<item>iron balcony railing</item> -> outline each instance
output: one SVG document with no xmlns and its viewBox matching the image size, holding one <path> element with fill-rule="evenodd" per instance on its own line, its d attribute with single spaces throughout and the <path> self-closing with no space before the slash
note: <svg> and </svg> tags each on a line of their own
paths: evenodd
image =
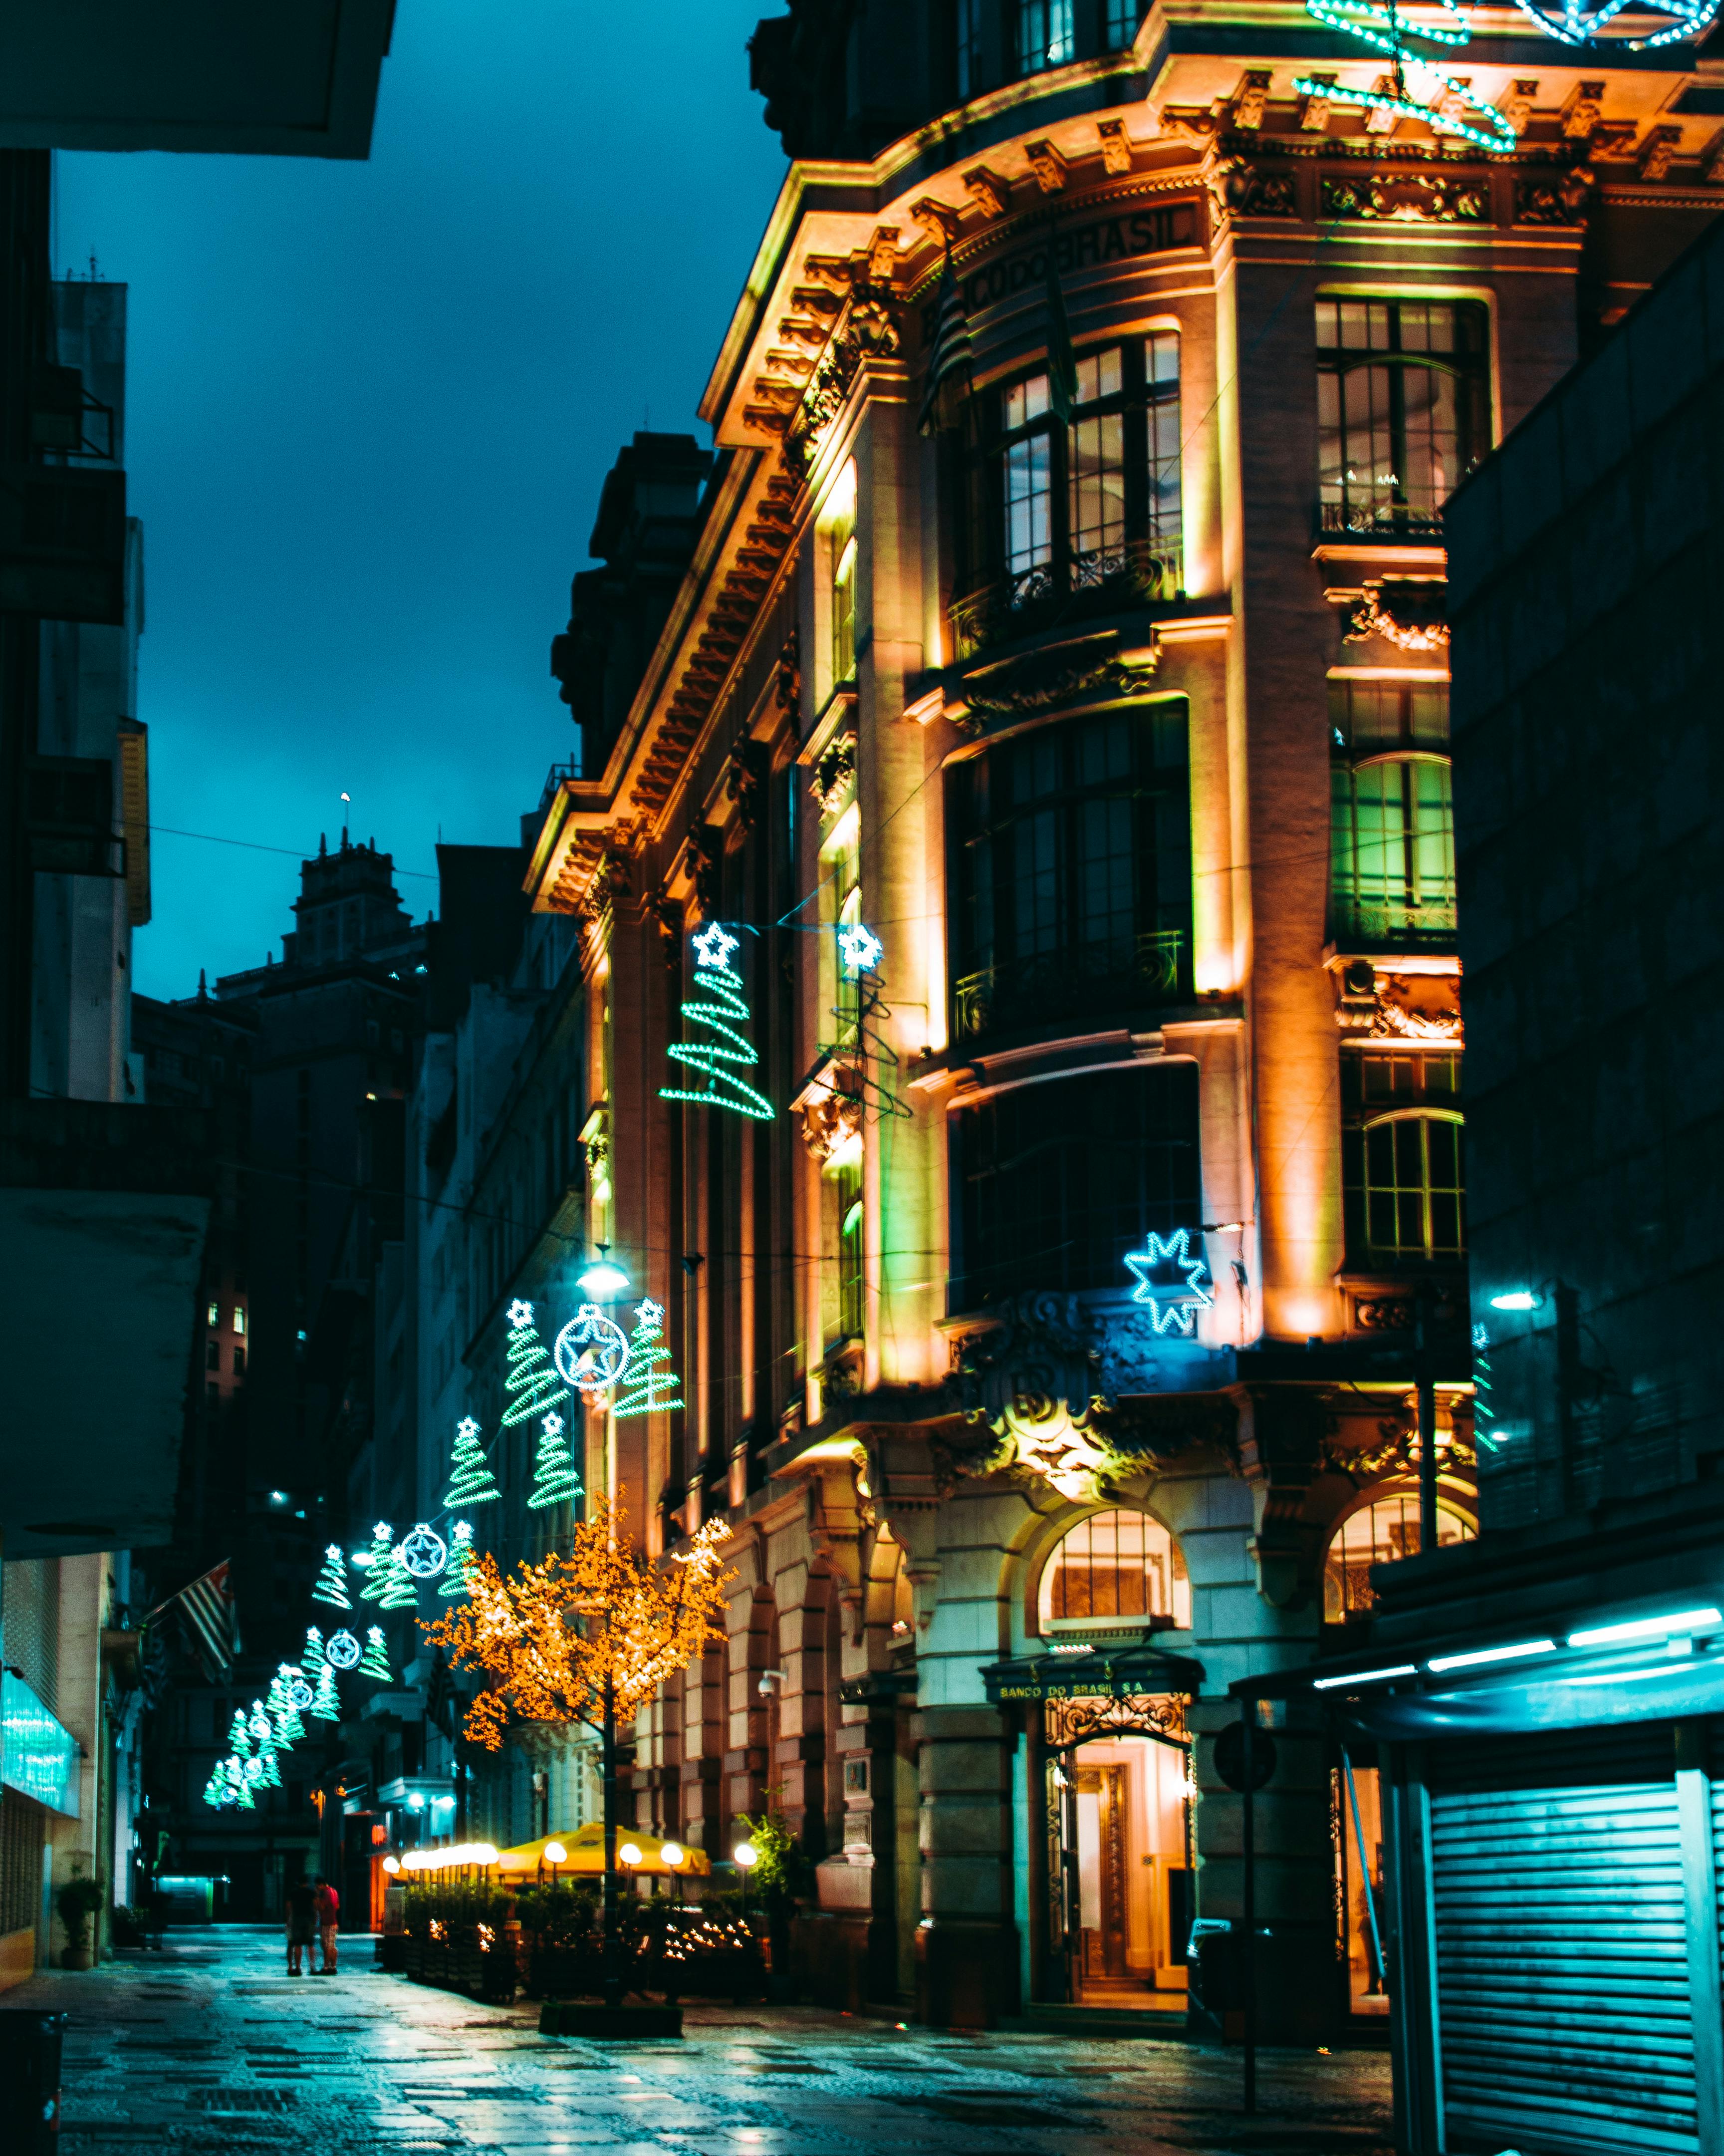
<svg viewBox="0 0 1724 2156">
<path fill-rule="evenodd" d="M 1398 904 L 1367 903 L 1337 893 L 1331 900 L 1331 921 L 1336 941 L 1374 949 L 1427 948 L 1435 944 L 1453 947 L 1457 932 L 1457 908 L 1453 900 Z"/>
<path fill-rule="evenodd" d="M 955 1040 L 967 1041 L 992 1033 L 1060 1019 L 1111 1006 L 1152 1004 L 1189 999 L 1189 937 L 1184 929 L 1143 932 L 1126 949 L 1112 942 L 1037 953 L 999 963 L 957 979 L 952 990 L 952 1029 Z"/>
<path fill-rule="evenodd" d="M 1440 502 L 1429 495 L 1410 501 L 1382 491 L 1366 490 L 1326 497 L 1321 503 L 1318 521 L 1320 536 L 1347 536 L 1421 542 L 1443 542 L 1444 528 Z"/>
<path fill-rule="evenodd" d="M 1051 560 L 996 579 L 952 600 L 951 609 L 955 656 L 961 661 L 993 644 L 1033 632 L 1074 611 L 1098 612 L 1176 600 L 1182 589 L 1183 557 L 1178 542 L 1137 540 L 1074 552 L 1062 562 Z"/>
</svg>

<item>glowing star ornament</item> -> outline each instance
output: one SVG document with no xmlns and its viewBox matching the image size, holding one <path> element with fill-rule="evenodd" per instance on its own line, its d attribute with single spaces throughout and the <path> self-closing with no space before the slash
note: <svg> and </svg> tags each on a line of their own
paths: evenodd
<svg viewBox="0 0 1724 2156">
<path fill-rule="evenodd" d="M 362 1650 L 359 1641 L 351 1631 L 344 1629 L 331 1635 L 327 1644 L 326 1652 L 328 1663 L 335 1669 L 344 1672 L 355 1667 L 360 1661 Z"/>
<path fill-rule="evenodd" d="M 345 1579 L 346 1561 L 341 1546 L 331 1543 L 327 1548 L 322 1569 L 311 1590 L 311 1599 L 345 1612 L 352 1607 Z"/>
<path fill-rule="evenodd" d="M 437 1578 L 444 1569 L 448 1557 L 447 1544 L 427 1523 L 417 1524 L 403 1540 L 398 1553 L 403 1567 L 415 1581 Z"/>
<path fill-rule="evenodd" d="M 326 1661 L 319 1675 L 315 1696 L 309 1711 L 314 1717 L 327 1722 L 339 1722 L 341 1716 L 340 1696 L 333 1671 Z"/>
<path fill-rule="evenodd" d="M 467 1592 L 467 1578 L 469 1568 L 476 1562 L 473 1542 L 473 1530 L 469 1522 L 458 1520 L 452 1527 L 449 1562 L 443 1584 L 438 1591 L 439 1598 L 454 1600 L 464 1597 Z"/>
<path fill-rule="evenodd" d="M 739 947 L 738 941 L 716 921 L 692 939 L 695 956 L 695 995 L 683 1004 L 683 1016 L 690 1024 L 706 1028 L 715 1038 L 671 1044 L 667 1052 L 672 1059 L 705 1075 L 707 1083 L 699 1090 L 670 1087 L 659 1089 L 663 1099 L 726 1108 L 758 1120 L 772 1120 L 777 1113 L 771 1102 L 736 1072 L 757 1066 L 758 1055 L 741 1028 L 750 1017 L 739 979 L 729 965 L 729 953 Z"/>
<path fill-rule="evenodd" d="M 553 1359 L 558 1373 L 590 1401 L 618 1383 L 627 1368 L 629 1357 L 629 1342 L 620 1327 L 591 1303 L 582 1305 L 557 1335 L 553 1348 Z"/>
<path fill-rule="evenodd" d="M 872 972 L 878 965 L 884 954 L 884 944 L 869 928 L 859 923 L 851 923 L 839 929 L 837 940 L 841 963 L 849 974 L 858 975 Z"/>
<path fill-rule="evenodd" d="M 387 1683 L 393 1681 L 393 1672 L 387 1656 L 384 1635 L 381 1627 L 374 1625 L 368 1629 L 365 1656 L 359 1666 L 360 1674 Z"/>
<path fill-rule="evenodd" d="M 459 1422 L 452 1453 L 450 1485 L 443 1502 L 447 1510 L 467 1508 L 500 1499 L 500 1491 L 490 1471 L 480 1440 L 480 1424 L 469 1415 Z"/>
<path fill-rule="evenodd" d="M 1207 1284 L 1208 1268 L 1202 1252 L 1191 1250 L 1189 1229 L 1179 1229 L 1166 1238 L 1150 1232 L 1144 1251 L 1127 1255 L 1124 1261 L 1139 1281 L 1131 1301 L 1149 1306 L 1154 1331 L 1158 1336 L 1194 1337 L 1198 1312 L 1212 1306 L 1213 1296 Z"/>
<path fill-rule="evenodd" d="M 679 1385 L 664 1338 L 664 1309 L 649 1298 L 637 1306 L 635 1326 L 630 1346 L 634 1376 L 629 1387 L 618 1399 L 613 1410 L 618 1419 L 681 1407 Z"/>
<path fill-rule="evenodd" d="M 303 1670 L 290 1666 L 284 1666 L 284 1680 L 290 1705 L 296 1715 L 302 1714 L 311 1704 L 314 1695 L 313 1686 Z"/>
<path fill-rule="evenodd" d="M 1408 46 L 1409 35 L 1444 48 L 1455 49 L 1469 43 L 1470 26 L 1452 0 L 1435 0 L 1416 24 L 1406 20 L 1393 0 L 1306 0 L 1306 13 L 1325 27 L 1354 38 L 1389 59 L 1393 92 L 1347 89 L 1338 83 L 1295 77 L 1293 87 L 1300 95 L 1415 120 L 1438 133 L 1459 137 L 1486 151 L 1504 155 L 1516 149 L 1518 138 L 1508 121 L 1496 107 L 1476 98 L 1467 81 L 1452 77 Z"/>
<path fill-rule="evenodd" d="M 562 1418 L 553 1411 L 546 1414 L 541 1419 L 541 1435 L 535 1459 L 533 1483 L 526 1501 L 529 1510 L 546 1509 L 582 1496 L 582 1486 L 574 1466 L 564 1435 L 565 1425 Z"/>
<path fill-rule="evenodd" d="M 511 1428 L 541 1417 L 567 1403 L 569 1392 L 559 1378 L 532 1323 L 532 1305 L 517 1301 L 511 1307 L 505 1390 L 510 1396 L 500 1419 L 504 1425 Z"/>
</svg>

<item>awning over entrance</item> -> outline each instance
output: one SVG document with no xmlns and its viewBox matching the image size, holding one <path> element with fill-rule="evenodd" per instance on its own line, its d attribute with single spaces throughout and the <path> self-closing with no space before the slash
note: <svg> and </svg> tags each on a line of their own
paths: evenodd
<svg viewBox="0 0 1724 2156">
<path fill-rule="evenodd" d="M 1095 1643 L 984 1665 L 982 1674 L 990 1704 L 1055 1701 L 1082 1697 L 1132 1698 L 1170 1692 L 1194 1697 L 1201 1690 L 1204 1674 L 1201 1662 L 1135 1641 L 1116 1646 Z"/>
<path fill-rule="evenodd" d="M 1594 1672 L 1520 1682 L 1484 1684 L 1446 1691 L 1399 1692 L 1346 1702 L 1346 1721 L 1362 1733 L 1381 1740 L 1401 1741 L 1587 1727 L 1724 1714 L 1724 1657 L 1692 1656 L 1658 1668 Z"/>
</svg>

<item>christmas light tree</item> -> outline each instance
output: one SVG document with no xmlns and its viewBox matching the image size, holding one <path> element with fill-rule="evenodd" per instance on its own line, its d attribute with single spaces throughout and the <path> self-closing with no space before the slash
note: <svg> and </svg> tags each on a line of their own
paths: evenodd
<svg viewBox="0 0 1724 2156">
<path fill-rule="evenodd" d="M 739 942 L 715 921 L 692 939 L 695 957 L 695 995 L 682 1004 L 684 1020 L 707 1029 L 715 1038 L 670 1045 L 668 1055 L 706 1078 L 700 1090 L 667 1087 L 659 1089 L 662 1099 L 726 1107 L 757 1120 L 772 1120 L 776 1112 L 772 1104 L 736 1072 L 757 1065 L 758 1056 L 745 1034 L 738 1029 L 750 1017 L 739 978 L 730 966 L 729 953 L 739 947 Z"/>
<path fill-rule="evenodd" d="M 393 1545 L 393 1528 L 389 1523 L 380 1521 L 374 1525 L 365 1571 L 364 1582 L 360 1589 L 360 1599 L 368 1603 L 379 1603 L 387 1590 L 391 1575 L 389 1563 Z"/>
<path fill-rule="evenodd" d="M 247 1722 L 249 1732 L 260 1753 L 274 1747 L 274 1728 L 263 1700 L 254 1699 Z"/>
<path fill-rule="evenodd" d="M 321 1669 L 313 1702 L 309 1712 L 313 1717 L 327 1722 L 338 1722 L 341 1717 L 340 1698 L 333 1671 L 326 1661 Z"/>
<path fill-rule="evenodd" d="M 228 1733 L 230 1751 L 241 1760 L 250 1758 L 253 1749 L 247 1715 L 244 1710 L 235 1707 Z"/>
<path fill-rule="evenodd" d="M 255 1803 L 250 1784 L 243 1779 L 235 1793 L 234 1800 L 241 1809 L 255 1810 Z"/>
<path fill-rule="evenodd" d="M 444 1499 L 444 1509 L 453 1511 L 498 1500 L 501 1493 L 492 1475 L 480 1440 L 480 1424 L 469 1415 L 458 1424 L 452 1454 L 450 1486 Z"/>
<path fill-rule="evenodd" d="M 417 1583 L 408 1568 L 400 1546 L 393 1546 L 383 1560 L 381 1589 L 377 1598 L 379 1608 L 387 1610 L 406 1608 L 417 1609 L 418 1602 Z"/>
<path fill-rule="evenodd" d="M 288 1666 L 283 1666 L 271 1682 L 266 1706 L 273 1719 L 275 1741 L 278 1749 L 288 1750 L 305 1738 L 303 1724 L 290 1690 L 285 1671 Z"/>
<path fill-rule="evenodd" d="M 1422 122 L 1435 133 L 1452 135 L 1490 152 L 1509 154 L 1517 147 L 1516 132 L 1497 108 L 1476 96 L 1470 77 L 1455 78 L 1406 44 L 1409 33 L 1445 49 L 1467 44 L 1471 27 L 1452 0 L 1440 0 L 1416 23 L 1400 14 L 1395 0 L 1379 6 L 1375 0 L 1306 0 L 1306 13 L 1326 28 L 1352 38 L 1390 60 L 1390 71 L 1373 90 L 1346 88 L 1332 77 L 1294 77 L 1293 88 L 1300 95 Z"/>
<path fill-rule="evenodd" d="M 535 1458 L 533 1483 L 526 1501 L 529 1509 L 545 1509 L 581 1496 L 582 1487 L 564 1436 L 565 1425 L 562 1415 L 552 1411 L 541 1419 L 541 1434 Z"/>
<path fill-rule="evenodd" d="M 533 1305 L 518 1299 L 511 1305 L 505 1389 L 511 1396 L 500 1418 L 504 1425 L 512 1427 L 538 1418 L 567 1403 L 570 1396 L 554 1368 L 533 1324 Z"/>
<path fill-rule="evenodd" d="M 614 1414 L 619 1419 L 682 1407 L 678 1383 L 664 1338 L 664 1308 L 649 1298 L 639 1305 L 629 1345 L 629 1382 L 615 1402 Z"/>
<path fill-rule="evenodd" d="M 279 1789 L 282 1784 L 279 1766 L 272 1748 L 269 1753 L 260 1755 L 263 1771 L 258 1777 L 254 1786 L 259 1788 Z"/>
<path fill-rule="evenodd" d="M 323 1668 L 325 1661 L 321 1633 L 316 1626 L 307 1628 L 305 1650 L 301 1659 L 301 1666 L 305 1674 L 314 1684 Z"/>
<path fill-rule="evenodd" d="M 346 1559 L 340 1545 L 332 1543 L 327 1547 L 322 1569 L 311 1590 L 311 1599 L 344 1611 L 352 1607 L 345 1578 Z"/>
<path fill-rule="evenodd" d="M 203 1800 L 212 1808 L 218 1809 L 230 1800 L 227 1786 L 219 1765 L 213 1768 L 203 1791 Z"/>
<path fill-rule="evenodd" d="M 393 1682 L 394 1674 L 387 1656 L 384 1634 L 381 1627 L 374 1625 L 368 1629 L 365 1655 L 359 1666 L 359 1674 L 385 1682 Z"/>
<path fill-rule="evenodd" d="M 440 1598 L 453 1600 L 464 1597 L 467 1592 L 467 1574 L 475 1560 L 471 1523 L 458 1520 L 452 1527 L 448 1563 L 442 1584 L 438 1591 Z"/>
</svg>

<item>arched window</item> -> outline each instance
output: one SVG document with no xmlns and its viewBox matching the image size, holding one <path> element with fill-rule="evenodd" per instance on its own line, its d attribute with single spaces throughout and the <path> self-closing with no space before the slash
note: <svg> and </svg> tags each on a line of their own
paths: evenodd
<svg viewBox="0 0 1724 2156">
<path fill-rule="evenodd" d="M 1338 941 L 1371 948 L 1415 948 L 1434 939 L 1451 948 L 1456 923 L 1455 862 L 1449 747 L 1448 684 L 1440 677 L 1429 675 L 1393 680 L 1331 677 L 1332 927 Z"/>
<path fill-rule="evenodd" d="M 1191 1624 L 1190 1586 L 1182 1553 L 1171 1532 L 1150 1516 L 1136 1511 L 1111 1510 L 1095 1514 L 1075 1526 L 1060 1544 L 1044 1568 L 1040 1583 L 1039 1614 L 1043 1630 L 1057 1630 L 1065 1625 L 1119 1619 L 1188 1630 Z"/>
<path fill-rule="evenodd" d="M 1363 1256 L 1364 1260 L 1454 1261 L 1465 1255 L 1463 1123 L 1455 1111 L 1394 1111 L 1365 1123 L 1362 1134 Z"/>
<path fill-rule="evenodd" d="M 1325 1622 L 1339 1623 L 1368 1611 L 1376 1600 L 1368 1580 L 1371 1567 L 1417 1554 L 1420 1548 L 1419 1503 L 1411 1492 L 1384 1497 L 1347 1516 L 1331 1538 L 1325 1558 L 1323 1585 Z M 1438 1509 L 1438 1543 L 1440 1548 L 1474 1538 L 1475 1529 L 1459 1513 L 1439 1503 Z"/>
<path fill-rule="evenodd" d="M 1321 520 L 1325 531 L 1439 531 L 1442 506 L 1458 482 L 1490 448 L 1489 316 L 1480 301 L 1321 296 L 1316 302 Z"/>
</svg>

